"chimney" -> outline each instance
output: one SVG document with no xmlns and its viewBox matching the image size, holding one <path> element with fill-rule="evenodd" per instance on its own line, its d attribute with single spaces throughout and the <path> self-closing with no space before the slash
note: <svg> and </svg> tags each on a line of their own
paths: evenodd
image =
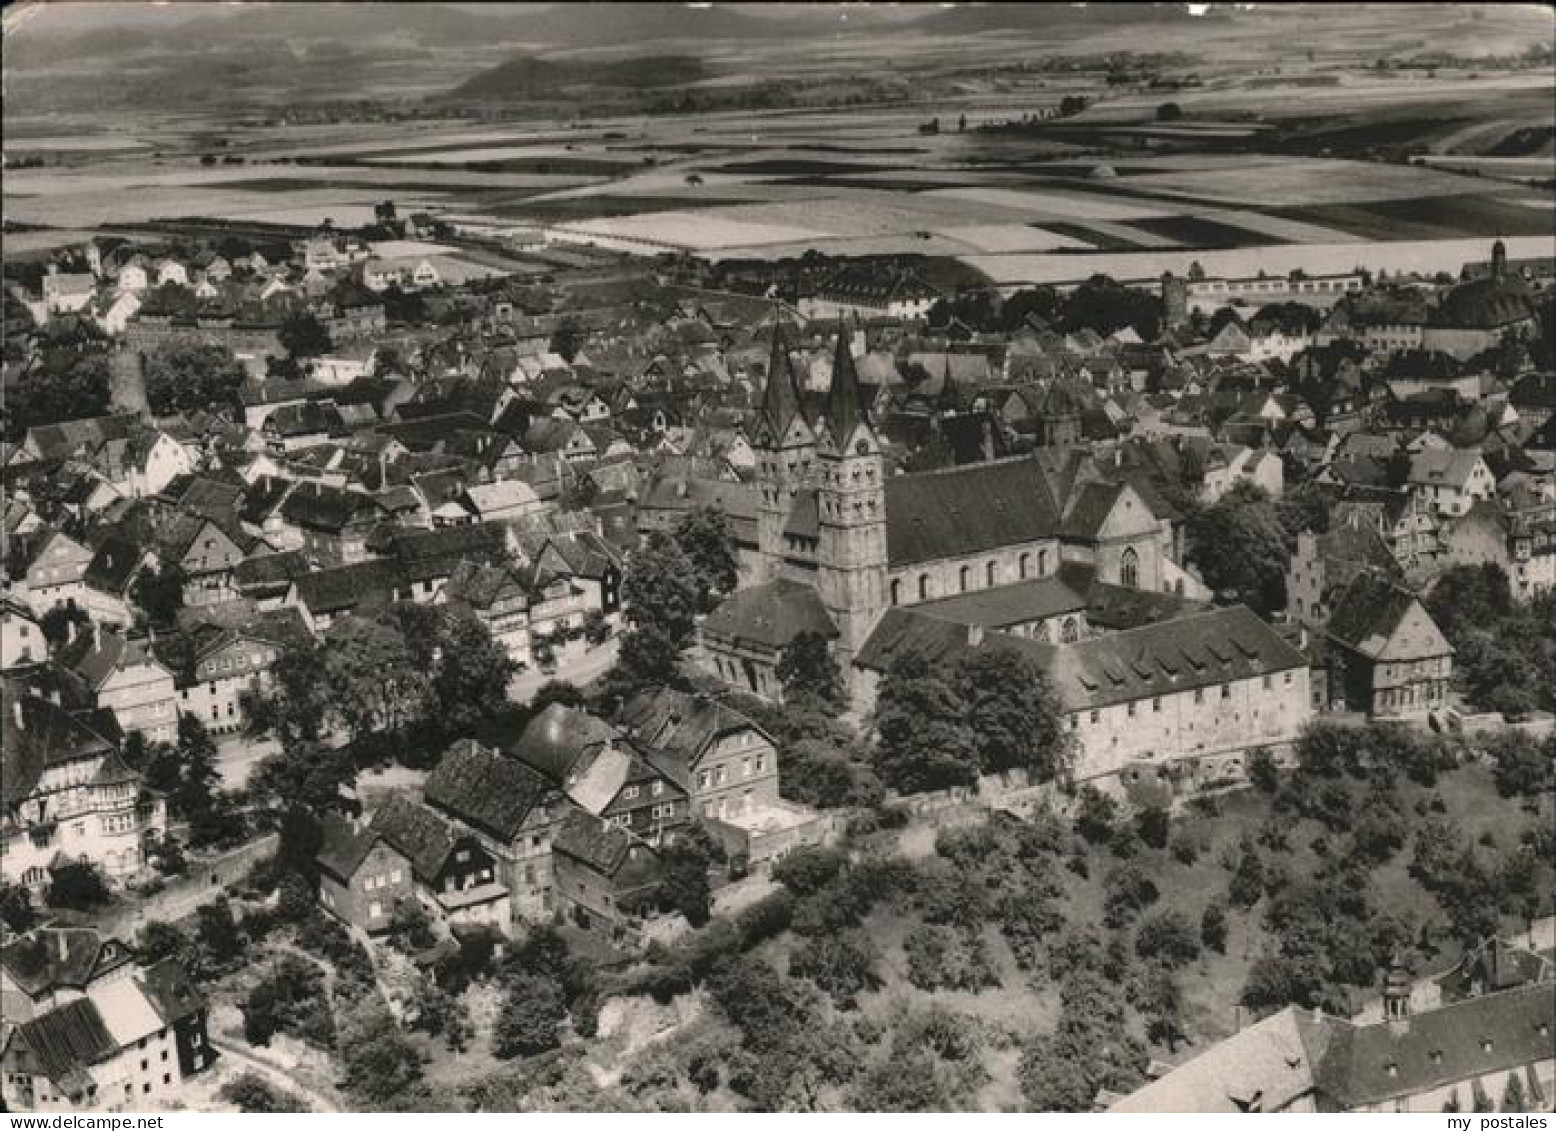
<svg viewBox="0 0 1556 1131">
<path fill-rule="evenodd" d="M 53 935 L 55 935 L 58 958 L 61 963 L 67 962 L 69 957 L 68 939 L 64 930 L 56 930 Z"/>
<path fill-rule="evenodd" d="M 13 700 L 13 724 L 16 730 L 20 731 L 25 729 L 23 705 L 21 698 L 17 698 Z"/>
</svg>

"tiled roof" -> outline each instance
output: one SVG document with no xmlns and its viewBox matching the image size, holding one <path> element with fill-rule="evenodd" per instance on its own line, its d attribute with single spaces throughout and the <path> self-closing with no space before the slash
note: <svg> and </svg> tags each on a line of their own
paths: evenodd
<svg viewBox="0 0 1556 1131">
<path fill-rule="evenodd" d="M 725 599 L 702 623 L 704 633 L 743 642 L 748 642 L 774 649 L 781 649 L 797 636 L 806 632 L 814 632 L 829 638 L 837 635 L 837 629 L 814 587 L 800 582 L 780 579 L 773 582 L 737 591 Z"/>
<path fill-rule="evenodd" d="M 885 483 L 889 560 L 892 567 L 967 555 L 1020 543 L 1058 536 L 1059 518 L 1038 463 L 1026 457 L 890 478 Z"/>
<path fill-rule="evenodd" d="M 1062 571 L 1058 574 L 975 591 L 921 603 L 913 607 L 926 615 L 964 625 L 977 625 L 997 629 L 1085 609 L 1088 603 L 1089 573 L 1083 580 Z"/>
<path fill-rule="evenodd" d="M 1365 655 L 1375 656 L 1386 646 L 1417 599 L 1414 592 L 1400 584 L 1388 573 L 1369 570 L 1357 574 L 1336 601 L 1327 625 L 1328 637 Z"/>
<path fill-rule="evenodd" d="M 342 882 L 349 882 L 379 838 L 370 828 L 357 825 L 334 813 L 325 816 L 321 824 L 322 837 L 316 860 L 322 869 Z"/>
<path fill-rule="evenodd" d="M 24 993 L 34 997 L 52 989 L 63 988 L 81 990 L 88 985 L 94 973 L 131 960 L 134 953 L 120 941 L 102 935 L 95 928 L 49 927 L 33 931 L 0 950 L 0 965 Z"/>
<path fill-rule="evenodd" d="M 501 839 L 508 840 L 516 835 L 533 809 L 555 793 L 554 787 L 539 773 L 518 761 L 472 743 L 459 743 L 449 749 L 428 777 L 423 788 L 426 801 L 448 815 Z"/>
<path fill-rule="evenodd" d="M 45 1076 L 67 1093 L 78 1091 L 90 1082 L 84 1070 L 113 1056 L 119 1050 L 95 1003 L 89 998 L 78 998 L 18 1026 L 15 1038 L 31 1050 Z"/>
<path fill-rule="evenodd" d="M 455 845 L 456 837 L 448 822 L 425 806 L 398 795 L 390 798 L 386 805 L 375 813 L 371 822 L 371 830 L 411 861 L 414 874 L 423 884 L 434 885 Z"/>
<path fill-rule="evenodd" d="M 560 787 L 567 783 L 579 761 L 588 750 L 611 742 L 615 736 L 615 728 L 586 711 L 553 702 L 530 721 L 516 741 L 504 753 L 522 762 Z"/>
</svg>

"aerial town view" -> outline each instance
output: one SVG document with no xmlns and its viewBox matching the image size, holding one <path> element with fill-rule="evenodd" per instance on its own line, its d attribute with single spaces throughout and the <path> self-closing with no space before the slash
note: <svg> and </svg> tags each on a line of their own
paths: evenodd
<svg viewBox="0 0 1556 1131">
<path fill-rule="evenodd" d="M 1556 1092 L 1556 10 L 1548 4 L 164 3 L 22 0 L 3 12 L 3 329 L 0 561 L 0 1095 L 5 1113 L 1041 1113 L 1483 1113 L 1479 1127 L 1547 1127 Z"/>
</svg>

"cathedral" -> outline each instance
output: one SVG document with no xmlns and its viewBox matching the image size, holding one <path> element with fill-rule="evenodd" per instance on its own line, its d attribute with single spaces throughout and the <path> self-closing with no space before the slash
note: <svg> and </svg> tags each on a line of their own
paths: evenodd
<svg viewBox="0 0 1556 1131">
<path fill-rule="evenodd" d="M 847 333 L 839 333 L 829 390 L 818 410 L 807 410 L 795 370 L 775 328 L 772 354 L 750 441 L 757 457 L 759 567 L 754 582 L 729 596 L 702 624 L 705 662 L 723 681 L 751 692 L 778 699 L 777 661 L 790 641 L 806 631 L 826 636 L 858 708 L 859 659 L 891 609 L 914 608 L 935 619 L 1057 644 L 1075 642 L 1112 626 L 1088 620 L 1087 609 L 1133 607 L 1138 618 L 1158 620 L 1190 581 L 1178 566 L 1171 512 L 1146 484 L 1109 475 L 1084 453 L 1067 446 L 1041 449 L 1030 455 L 913 474 L 892 474 L 858 376 Z"/>
</svg>

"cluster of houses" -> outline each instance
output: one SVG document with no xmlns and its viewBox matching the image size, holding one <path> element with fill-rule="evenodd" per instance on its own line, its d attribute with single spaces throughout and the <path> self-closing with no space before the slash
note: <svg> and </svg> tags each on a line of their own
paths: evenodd
<svg viewBox="0 0 1556 1131">
<path fill-rule="evenodd" d="M 145 964 L 125 942 L 88 927 L 50 926 L 31 931 L 0 949 L 0 1092 L 8 1111 L 61 1112 L 85 1110 L 129 1112 L 168 1108 L 189 1079 L 209 1068 L 216 1056 L 207 1034 L 207 1004 L 176 957 Z"/>
<path fill-rule="evenodd" d="M 698 821 L 713 834 L 736 869 L 768 865 L 796 847 L 825 841 L 831 826 L 822 816 L 779 796 L 779 751 L 771 737 L 745 715 L 706 696 L 664 689 L 638 694 L 610 720 L 554 702 L 500 749 L 463 739 L 445 751 L 415 798 L 400 793 L 368 815 L 327 820 L 319 860 L 322 908 L 369 938 L 392 929 L 398 905 L 417 901 L 434 921 L 453 927 L 483 924 L 507 932 L 561 916 L 616 943 L 641 941 L 658 911 L 659 848 Z"/>
</svg>

